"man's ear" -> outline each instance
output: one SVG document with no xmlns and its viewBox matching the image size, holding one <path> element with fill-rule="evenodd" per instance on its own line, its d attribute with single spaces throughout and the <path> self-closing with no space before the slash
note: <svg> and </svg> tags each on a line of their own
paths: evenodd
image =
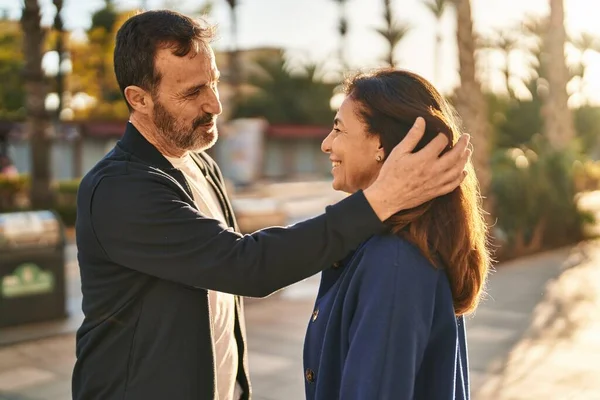
<svg viewBox="0 0 600 400">
<path fill-rule="evenodd" d="M 133 109 L 137 112 L 144 114 L 150 114 L 153 107 L 153 102 L 152 97 L 149 92 L 137 86 L 131 86 L 125 87 L 124 94 L 125 98 Z"/>
</svg>

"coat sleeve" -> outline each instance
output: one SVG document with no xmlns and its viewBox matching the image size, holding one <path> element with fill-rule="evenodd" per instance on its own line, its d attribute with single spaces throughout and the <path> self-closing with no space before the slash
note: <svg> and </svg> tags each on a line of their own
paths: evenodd
<svg viewBox="0 0 600 400">
<path fill-rule="evenodd" d="M 117 175 L 103 178 L 94 188 L 89 211 L 96 240 L 110 261 L 136 271 L 181 284 L 245 296 L 261 297 L 312 275 L 344 256 L 369 236 L 382 230 L 383 226 L 362 193 L 357 193 L 335 205 L 328 207 L 324 214 L 309 220 L 286 228 L 274 227 L 248 235 L 241 235 L 216 220 L 205 217 L 181 199 L 164 177 L 157 177 Z"/>
<path fill-rule="evenodd" d="M 356 299 L 355 308 L 347 334 L 348 351 L 343 369 L 340 392 L 340 399 L 351 400 L 394 399 L 412 399 L 414 395 L 414 387 L 417 374 L 428 340 L 434 310 L 436 274 L 424 259 L 406 245 L 407 251 L 400 250 L 400 254 L 394 256 L 387 245 L 378 251 L 367 251 L 357 268 L 356 283 L 352 290 Z"/>
</svg>

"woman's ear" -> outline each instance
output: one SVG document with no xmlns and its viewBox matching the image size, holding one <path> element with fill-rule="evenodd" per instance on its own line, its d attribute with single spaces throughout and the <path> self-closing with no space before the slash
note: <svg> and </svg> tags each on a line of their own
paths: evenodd
<svg viewBox="0 0 600 400">
<path fill-rule="evenodd" d="M 385 158 L 385 151 L 382 141 L 381 143 L 381 138 L 378 138 L 378 153 L 382 154 Z"/>
<path fill-rule="evenodd" d="M 380 139 L 376 139 L 378 140 L 378 146 L 376 154 L 376 161 L 379 162 L 383 162 L 383 161 L 385 158 L 385 152 L 382 144 Z"/>
</svg>

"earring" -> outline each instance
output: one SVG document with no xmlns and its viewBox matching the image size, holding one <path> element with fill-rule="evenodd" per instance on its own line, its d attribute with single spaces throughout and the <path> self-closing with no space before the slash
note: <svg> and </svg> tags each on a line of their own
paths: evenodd
<svg viewBox="0 0 600 400">
<path fill-rule="evenodd" d="M 383 159 L 381 155 L 377 155 L 376 160 L 378 162 L 382 162 Z"/>
</svg>

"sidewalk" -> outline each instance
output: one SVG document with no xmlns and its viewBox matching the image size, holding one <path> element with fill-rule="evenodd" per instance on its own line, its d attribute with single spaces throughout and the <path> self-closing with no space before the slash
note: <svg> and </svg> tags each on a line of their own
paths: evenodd
<svg viewBox="0 0 600 400">
<path fill-rule="evenodd" d="M 600 376 L 600 369 L 595 374 L 579 372 L 591 369 L 593 350 L 598 348 L 598 333 L 594 336 L 591 332 L 600 332 L 600 327 L 589 322 L 587 332 L 569 337 L 559 353 L 553 353 L 528 345 L 523 349 L 529 337 L 535 337 L 539 345 L 557 343 L 555 338 L 545 341 L 531 333 L 540 321 L 540 310 L 558 310 L 562 312 L 544 313 L 553 317 L 542 321 L 560 320 L 553 315 L 562 315 L 564 321 L 581 320 L 580 313 L 600 321 L 600 313 L 586 312 L 587 308 L 574 307 L 581 294 L 599 289 L 600 243 L 595 243 L 586 247 L 590 256 L 585 266 L 570 268 L 581 261 L 579 250 L 564 249 L 517 260 L 498 266 L 489 281 L 488 294 L 475 315 L 468 318 L 467 325 L 473 399 L 593 399 L 580 393 L 574 397 L 554 396 L 560 392 L 542 391 L 551 385 L 550 380 L 566 377 L 562 384 L 572 388 L 592 390 L 591 378 Z M 307 322 L 311 312 L 319 280 L 318 275 L 290 287 L 267 299 L 254 299 L 246 305 L 246 313 L 249 347 L 249 360 L 255 400 L 303 400 L 302 344 Z M 74 360 L 74 329 L 58 336 L 0 347 L 0 400 L 70 400 L 70 377 Z M 515 374 L 523 372 L 506 366 L 525 367 L 524 358 L 514 358 L 525 354 L 525 361 L 539 365 L 539 355 L 550 357 L 543 360 L 544 365 L 569 365 L 574 377 L 563 371 L 566 375 L 560 376 L 551 368 L 544 368 L 545 374 L 533 374 L 535 368 L 528 366 L 525 370 L 533 373 L 524 381 L 515 379 Z M 70 277 L 71 305 L 77 309 L 78 276 L 72 247 L 67 271 Z M 589 355 L 586 363 L 572 356 L 573 352 Z M 574 280 L 573 273 L 584 270 L 588 272 Z M 522 397 L 512 394 L 520 392 Z"/>
<path fill-rule="evenodd" d="M 577 265 L 561 274 L 557 279 L 549 283 L 544 299 L 535 309 L 532 323 L 525 335 L 513 349 L 496 375 L 484 383 L 476 399 L 487 400 L 569 399 L 586 400 L 600 400 L 600 243 L 596 242 L 581 246 L 581 251 L 585 258 Z"/>
</svg>

